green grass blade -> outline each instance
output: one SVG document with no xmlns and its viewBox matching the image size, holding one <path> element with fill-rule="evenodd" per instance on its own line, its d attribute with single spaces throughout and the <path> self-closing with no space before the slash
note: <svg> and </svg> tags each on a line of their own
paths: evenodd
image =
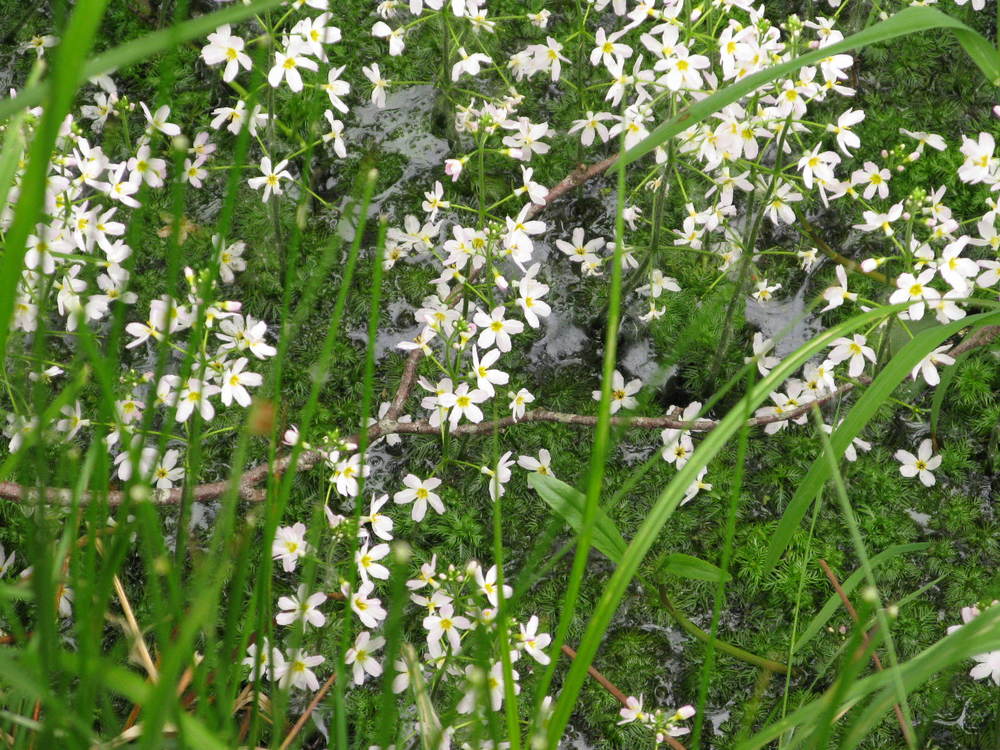
<svg viewBox="0 0 1000 750">
<path fill-rule="evenodd" d="M 811 620 L 795 643 L 793 651 L 799 651 L 820 632 L 822 628 L 842 605 L 839 595 L 834 592 L 828 599 L 817 615 Z M 904 554 L 922 551 L 930 547 L 931 543 L 927 542 L 896 545 L 888 548 L 869 559 L 873 569 L 881 564 Z M 865 574 L 864 570 L 860 568 L 840 584 L 842 588 L 848 596 L 861 582 Z"/>
<path fill-rule="evenodd" d="M 735 433 L 743 426 L 746 409 L 752 409 L 764 401 L 785 379 L 796 371 L 810 358 L 830 345 L 833 340 L 858 328 L 874 322 L 885 315 L 885 310 L 873 310 L 854 317 L 822 333 L 785 358 L 770 374 L 755 385 L 744 398 L 750 405 L 736 404 L 701 443 L 694 454 L 663 491 L 649 512 L 645 521 L 627 548 L 620 564 L 608 582 L 585 632 L 575 659 L 566 679 L 549 724 L 548 746 L 555 747 L 569 720 L 578 694 L 587 675 L 587 668 L 596 654 L 602 638 L 627 588 L 663 526 L 674 512 L 697 473 L 712 460 Z"/>
<path fill-rule="evenodd" d="M 909 342 L 890 360 L 850 411 L 840 426 L 830 438 L 837 457 L 841 456 L 851 442 L 856 437 L 898 385 L 908 376 L 914 366 L 945 340 L 970 324 L 985 325 L 996 322 L 1000 317 L 997 313 L 984 313 L 924 331 Z M 817 493 L 830 476 L 830 468 L 821 454 L 815 460 L 790 501 L 771 539 L 764 568 L 765 574 L 772 570 L 786 548 Z"/>
</svg>

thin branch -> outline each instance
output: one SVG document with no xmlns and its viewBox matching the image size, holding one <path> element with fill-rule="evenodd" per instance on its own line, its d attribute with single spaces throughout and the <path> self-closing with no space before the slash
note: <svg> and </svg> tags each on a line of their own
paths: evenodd
<svg viewBox="0 0 1000 750">
<path fill-rule="evenodd" d="M 280 746 L 278 750 L 286 750 L 290 746 L 309 718 L 335 682 L 336 672 L 334 672 L 323 684 L 314 696 L 302 714 L 293 726 L 288 734 Z"/>
</svg>

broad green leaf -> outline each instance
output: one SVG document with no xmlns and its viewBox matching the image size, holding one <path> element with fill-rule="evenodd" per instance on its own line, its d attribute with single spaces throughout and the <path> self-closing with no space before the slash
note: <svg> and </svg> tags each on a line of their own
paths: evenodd
<svg viewBox="0 0 1000 750">
<path fill-rule="evenodd" d="M 831 436 L 831 443 L 838 457 L 842 456 L 847 447 L 873 417 L 881 406 L 896 388 L 909 374 L 914 366 L 949 337 L 966 327 L 992 324 L 1000 320 L 1000 314 L 994 312 L 971 316 L 944 326 L 937 326 L 919 334 L 900 350 L 886 365 L 850 411 L 840 426 Z M 765 564 L 765 572 L 772 570 L 789 543 L 814 498 L 830 476 L 830 469 L 824 455 L 816 458 L 787 506 L 771 539 Z"/>
<path fill-rule="evenodd" d="M 829 620 L 837 610 L 843 606 L 838 593 L 832 593 L 820 611 L 810 622 L 802 632 L 794 646 L 793 651 L 798 652 L 816 635 Z M 870 561 L 873 568 L 882 563 L 904 554 L 921 551 L 931 546 L 928 542 L 895 545 L 872 557 Z M 860 568 L 840 584 L 843 590 L 848 595 L 861 583 L 864 577 L 864 571 Z"/>
<path fill-rule="evenodd" d="M 727 582 L 731 579 L 731 575 L 715 565 L 696 557 L 681 553 L 671 553 L 665 559 L 663 570 L 668 573 L 679 577 L 713 582 L 717 583 L 721 581 Z"/>
<path fill-rule="evenodd" d="M 528 484 L 535 489 L 546 503 L 578 533 L 582 526 L 585 496 L 573 487 L 551 476 L 534 472 L 528 476 Z M 619 563 L 626 548 L 626 543 L 617 527 L 603 509 L 599 508 L 594 533 L 594 546 L 615 563 Z"/>
<path fill-rule="evenodd" d="M 623 160 L 627 166 L 680 133 L 773 80 L 790 74 L 802 67 L 816 63 L 830 56 L 918 32 L 936 29 L 946 29 L 951 31 L 990 83 L 1000 86 L 1000 53 L 982 35 L 956 19 L 932 8 L 913 7 L 905 9 L 889 18 L 840 41 L 753 74 L 683 109 L 672 119 L 658 126 L 642 141 L 625 153 Z"/>
</svg>

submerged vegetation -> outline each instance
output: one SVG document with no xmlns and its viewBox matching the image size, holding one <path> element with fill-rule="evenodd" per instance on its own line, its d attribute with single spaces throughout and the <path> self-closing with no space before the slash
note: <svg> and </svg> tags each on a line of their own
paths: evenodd
<svg viewBox="0 0 1000 750">
<path fill-rule="evenodd" d="M 489 0 L 170 2 L 80 0 L 43 6 L 0 1 L 7 99 L 0 101 L 0 418 L 0 747 L 382 748 L 1000 748 L 1000 578 L 998 572 L 1000 154 L 995 2 L 803 2 L 578 0 L 551 4 Z"/>
</svg>

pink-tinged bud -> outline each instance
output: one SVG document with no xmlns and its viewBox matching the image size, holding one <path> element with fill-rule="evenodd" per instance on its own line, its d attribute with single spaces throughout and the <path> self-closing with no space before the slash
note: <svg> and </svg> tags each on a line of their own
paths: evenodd
<svg viewBox="0 0 1000 750">
<path fill-rule="evenodd" d="M 876 259 L 868 258 L 870 259 L 866 259 L 860 264 L 861 270 L 867 273 L 872 271 L 876 269 L 879 265 Z"/>
<path fill-rule="evenodd" d="M 242 303 L 239 301 L 226 301 L 221 304 L 223 310 L 227 312 L 239 312 L 242 307 Z"/>
<path fill-rule="evenodd" d="M 283 443 L 287 446 L 291 447 L 297 444 L 299 440 L 299 433 L 296 426 L 293 425 L 283 433 Z"/>
<path fill-rule="evenodd" d="M 445 161 L 444 168 L 446 175 L 450 176 L 453 182 L 457 181 L 463 170 L 463 161 L 456 159 L 449 159 Z"/>
<path fill-rule="evenodd" d="M 678 710 L 676 715 L 681 719 L 687 719 L 695 715 L 696 711 L 694 707 L 690 705 L 687 705 L 682 707 Z"/>
<path fill-rule="evenodd" d="M 993 114 L 998 118 L 1000 118 L 1000 105 L 995 105 L 992 109 Z"/>
</svg>

